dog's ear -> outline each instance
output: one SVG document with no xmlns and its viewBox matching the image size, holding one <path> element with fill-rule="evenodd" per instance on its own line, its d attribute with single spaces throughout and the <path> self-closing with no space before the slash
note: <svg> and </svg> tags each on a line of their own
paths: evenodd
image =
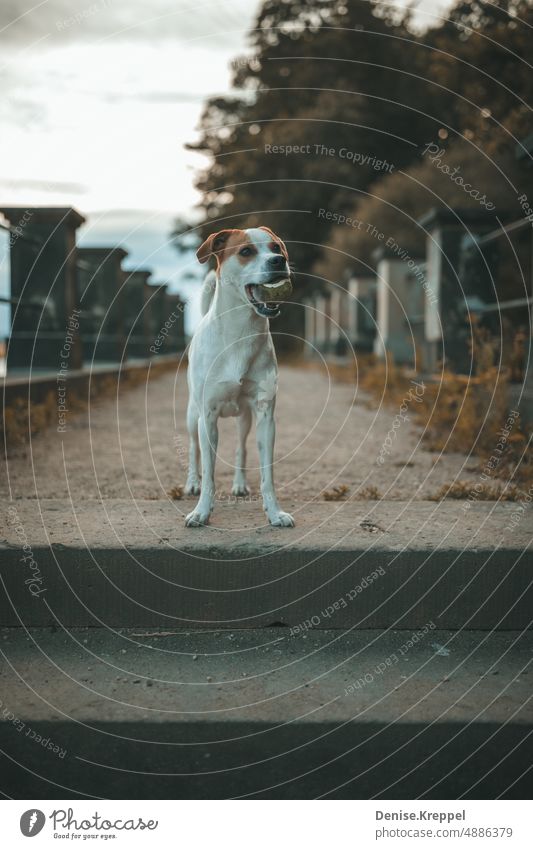
<svg viewBox="0 0 533 849">
<path fill-rule="evenodd" d="M 214 254 L 223 249 L 230 235 L 234 231 L 227 229 L 229 230 L 222 230 L 209 236 L 198 249 L 196 255 L 199 262 L 204 263 Z"/>
<path fill-rule="evenodd" d="M 262 225 L 258 228 L 265 231 L 270 234 L 273 240 L 279 244 L 286 258 L 288 259 L 288 251 L 285 244 L 278 235 L 273 232 L 269 227 Z"/>
</svg>

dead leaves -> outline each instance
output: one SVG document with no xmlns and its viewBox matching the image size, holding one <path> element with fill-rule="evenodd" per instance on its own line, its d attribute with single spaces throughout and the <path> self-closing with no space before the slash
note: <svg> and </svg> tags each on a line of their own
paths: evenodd
<svg viewBox="0 0 533 849">
<path fill-rule="evenodd" d="M 349 486 L 342 484 L 334 487 L 330 490 L 327 490 L 322 493 L 322 496 L 325 501 L 343 501 L 347 498 L 349 491 Z"/>
</svg>

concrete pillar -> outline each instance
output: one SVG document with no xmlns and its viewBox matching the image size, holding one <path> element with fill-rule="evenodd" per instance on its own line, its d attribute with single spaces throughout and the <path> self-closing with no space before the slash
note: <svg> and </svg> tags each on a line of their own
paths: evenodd
<svg viewBox="0 0 533 849">
<path fill-rule="evenodd" d="M 376 293 L 377 283 L 375 275 L 369 275 L 361 276 L 357 275 L 350 278 L 348 285 L 348 334 L 354 350 L 364 352 L 372 352 L 376 333 Z"/>
<path fill-rule="evenodd" d="M 139 268 L 126 273 L 123 289 L 124 293 L 123 302 L 125 345 L 125 355 L 129 358 L 146 358 L 152 356 L 150 350 L 153 340 L 150 314 L 152 306 L 147 300 L 145 291 L 148 285 L 148 281 L 152 274 L 151 270 Z"/>
<path fill-rule="evenodd" d="M 458 372 L 470 372 L 470 353 L 469 348 L 471 331 L 467 307 L 469 299 L 479 304 L 493 303 L 496 299 L 491 273 L 496 269 L 498 245 L 493 243 L 490 248 L 483 248 L 483 255 L 475 246 L 475 238 L 497 228 L 498 224 L 492 213 L 475 210 L 459 210 L 433 210 L 419 221 L 419 225 L 427 231 L 427 286 L 424 303 L 425 319 L 424 323 L 428 357 L 434 368 L 438 360 L 444 360 L 449 367 Z"/>
<path fill-rule="evenodd" d="M 58 370 L 62 368 L 79 369 L 82 364 L 82 348 L 79 333 L 79 309 L 77 287 L 76 229 L 86 220 L 75 210 L 68 207 L 4 207 L 0 210 L 15 230 L 10 239 L 11 297 L 19 300 L 11 308 L 11 328 L 7 357 L 7 369 Z"/>
<path fill-rule="evenodd" d="M 418 303 L 422 296 L 421 268 L 422 260 L 414 254 L 403 249 L 395 251 L 386 249 L 380 249 L 373 254 L 377 264 L 377 323 L 374 352 L 383 359 L 387 353 L 391 354 L 396 363 L 413 366 L 416 361 L 416 346 L 413 320 L 420 311 Z"/>
<path fill-rule="evenodd" d="M 184 350 L 186 345 L 184 319 L 185 303 L 179 294 L 167 292 L 167 284 L 146 284 L 145 293 L 146 308 L 150 325 L 150 342 L 149 351 L 152 356 L 164 353 L 176 353 Z"/>
<path fill-rule="evenodd" d="M 149 349 L 150 354 L 158 354 L 164 352 L 165 344 L 165 327 L 167 319 L 167 303 L 166 299 L 167 289 L 167 284 L 147 284 L 144 289 L 147 317 L 148 317 L 150 342 Z"/>
<path fill-rule="evenodd" d="M 332 352 L 340 356 L 345 354 L 349 348 L 349 332 L 348 294 L 345 289 L 337 285 L 332 287 L 330 299 L 330 323 L 331 327 L 330 340 L 330 347 Z"/>
<path fill-rule="evenodd" d="M 186 345 L 184 319 L 185 317 L 185 302 L 178 293 L 166 293 L 166 325 L 168 329 L 168 334 L 166 338 L 166 344 L 165 348 L 167 353 L 174 353 L 184 351 Z"/>
<path fill-rule="evenodd" d="M 114 362 L 120 360 L 124 345 L 122 301 L 124 300 L 123 284 L 126 276 L 121 263 L 127 255 L 127 251 L 117 247 L 92 247 L 78 249 L 78 274 L 79 294 L 82 317 L 81 325 L 84 361 L 88 362 L 95 361 L 107 361 Z"/>
<path fill-rule="evenodd" d="M 329 352 L 331 327 L 330 322 L 330 311 L 329 298 L 321 295 L 315 299 L 316 345 L 318 351 L 325 353 Z"/>
<path fill-rule="evenodd" d="M 316 304 L 314 299 L 308 299 L 304 302 L 305 318 L 305 343 L 304 354 L 311 356 L 313 355 L 316 344 Z"/>
<path fill-rule="evenodd" d="M 391 354 L 396 363 L 412 363 L 414 359 L 414 347 L 410 337 L 408 322 L 408 281 L 409 271 L 403 260 L 394 258 L 381 250 L 377 263 L 377 329 L 374 350 L 378 357 L 385 358 L 387 353 Z"/>
</svg>

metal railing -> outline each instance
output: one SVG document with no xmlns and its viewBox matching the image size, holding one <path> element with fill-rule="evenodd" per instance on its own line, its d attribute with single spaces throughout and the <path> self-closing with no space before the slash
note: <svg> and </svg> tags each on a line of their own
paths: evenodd
<svg viewBox="0 0 533 849">
<path fill-rule="evenodd" d="M 529 254 L 527 258 L 528 271 L 524 275 L 524 270 L 521 266 L 518 257 L 510 239 L 507 244 L 512 248 L 517 267 L 521 271 L 526 283 L 528 283 L 532 294 L 507 300 L 477 305 L 475 311 L 483 314 L 503 311 L 511 309 L 528 308 L 533 304 L 533 223 L 527 218 L 520 218 L 480 236 L 472 236 L 470 243 L 466 246 L 466 250 L 481 249 L 485 246 L 496 243 L 498 239 L 526 228 L 530 230 Z"/>
</svg>

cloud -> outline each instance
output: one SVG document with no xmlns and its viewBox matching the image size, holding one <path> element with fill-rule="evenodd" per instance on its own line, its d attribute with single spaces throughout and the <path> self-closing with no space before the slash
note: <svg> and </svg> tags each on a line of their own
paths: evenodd
<svg viewBox="0 0 533 849">
<path fill-rule="evenodd" d="M 128 267 L 144 263 L 154 269 L 154 279 L 169 281 L 170 289 L 184 291 L 189 299 L 187 320 L 193 324 L 198 319 L 197 296 L 199 287 L 186 276 L 199 270 L 194 255 L 179 255 L 169 242 L 175 215 L 189 211 L 199 198 L 193 184 L 194 172 L 206 164 L 200 154 L 184 149 L 185 143 L 194 140 L 204 98 L 214 93 L 230 91 L 229 60 L 246 49 L 246 37 L 260 0 L 0 0 L 0 49 L 3 57 L 0 72 L 0 194 L 4 205 L 74 205 L 88 218 L 78 235 L 82 244 L 123 244 L 129 250 Z M 0 292 L 8 294 L 8 238 L 0 232 Z M 0 306 L 0 337 L 8 332 L 8 308 Z"/>
<path fill-rule="evenodd" d="M 62 181 L 48 181 L 33 179 L 8 179 L 0 178 L 0 188 L 7 187 L 12 189 L 25 190 L 27 189 L 45 192 L 67 192 L 73 194 L 82 194 L 87 191 L 86 187 L 78 183 Z"/>
<path fill-rule="evenodd" d="M 3 47 L 20 47 L 41 44 L 49 46 L 83 41 L 116 40 L 149 41 L 153 39 L 175 40 L 181 42 L 207 38 L 212 34 L 217 36 L 209 41 L 212 49 L 226 49 L 233 46 L 240 47 L 242 43 L 242 27 L 248 25 L 250 16 L 250 0 L 200 0 L 196 3 L 190 0 L 127 0 L 19 0 L 3 0 L 0 4 L 0 42 Z"/>
<path fill-rule="evenodd" d="M 168 103 L 172 104 L 179 103 L 203 103 L 205 96 L 205 92 L 177 91 L 155 91 L 151 90 L 143 92 L 108 92 L 103 95 L 103 99 L 113 102 L 134 101 L 150 103 Z"/>
</svg>

